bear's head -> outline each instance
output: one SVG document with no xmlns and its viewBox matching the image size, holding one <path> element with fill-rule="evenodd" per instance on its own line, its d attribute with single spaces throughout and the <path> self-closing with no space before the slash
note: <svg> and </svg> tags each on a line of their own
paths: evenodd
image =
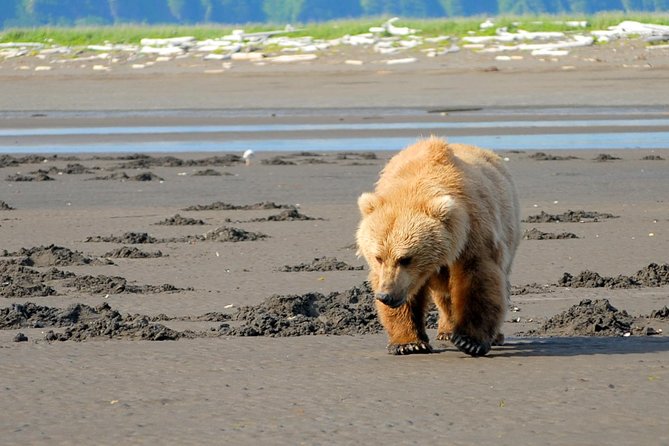
<svg viewBox="0 0 669 446">
<path fill-rule="evenodd" d="M 461 202 L 449 194 L 418 201 L 415 196 L 408 200 L 404 200 L 400 197 L 386 198 L 374 193 L 364 193 L 357 199 L 362 217 L 356 236 L 359 255 L 365 258 L 370 268 L 369 278 L 377 299 L 384 304 L 394 308 L 401 306 L 421 289 L 429 278 L 443 267 L 453 262 L 464 248 L 468 233 L 468 215 Z"/>
</svg>

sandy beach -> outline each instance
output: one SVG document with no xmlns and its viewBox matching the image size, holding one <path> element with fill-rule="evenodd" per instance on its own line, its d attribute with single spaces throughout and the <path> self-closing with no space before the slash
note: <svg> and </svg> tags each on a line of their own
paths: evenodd
<svg viewBox="0 0 669 446">
<path fill-rule="evenodd" d="M 120 146 L 149 141 L 184 143 L 200 139 L 253 138 L 233 132 L 186 134 L 0 136 L 0 146 L 16 146 L 16 152 L 0 156 L 0 408 L 0 434 L 3 444 L 342 444 L 545 444 L 549 445 L 668 444 L 669 359 L 669 236 L 669 145 L 644 149 L 502 150 L 519 192 L 526 240 L 521 243 L 512 274 L 512 301 L 503 330 L 508 342 L 483 358 L 469 358 L 448 343 L 435 341 L 436 328 L 428 329 L 436 354 L 399 357 L 386 354 L 386 338 L 373 316 L 365 263 L 356 257 L 357 195 L 370 189 L 393 150 L 318 152 L 299 144 L 287 152 L 258 152 L 248 167 L 238 153 L 184 151 L 146 155 L 77 153 L 76 145 L 102 141 Z M 5 61 L 0 70 L 0 104 L 0 130 L 149 126 L 386 123 L 377 136 L 420 137 L 425 132 L 393 129 L 394 123 L 529 121 L 512 130 L 469 130 L 460 134 L 481 137 L 502 133 L 542 134 L 529 123 L 540 113 L 543 120 L 628 119 L 665 119 L 667 111 L 669 50 L 649 50 L 627 41 L 579 49 L 560 61 L 531 58 L 503 63 L 488 55 L 466 52 L 390 66 L 376 63 L 380 57 L 351 49 L 306 63 L 261 66 L 240 62 L 213 74 L 213 61 L 166 62 L 140 72 L 122 64 L 106 73 L 65 67 L 48 71 L 21 70 L 20 66 L 43 63 L 29 59 Z M 591 132 L 667 131 L 666 122 L 647 126 L 607 124 Z M 373 130 L 309 132 L 314 138 L 375 137 Z M 50 144 L 71 144 L 75 153 L 31 155 Z M 261 138 L 277 138 L 278 132 L 266 131 Z M 365 60 L 363 65 L 345 64 L 345 60 Z M 551 132 L 574 132 L 557 126 Z"/>
</svg>

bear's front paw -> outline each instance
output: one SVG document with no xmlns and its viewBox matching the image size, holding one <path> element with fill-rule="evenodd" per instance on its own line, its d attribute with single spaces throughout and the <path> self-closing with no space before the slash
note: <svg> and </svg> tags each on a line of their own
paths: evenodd
<svg viewBox="0 0 669 446">
<path fill-rule="evenodd" d="M 387 347 L 389 353 L 395 355 L 422 354 L 432 353 L 433 350 L 429 343 L 424 341 L 420 341 L 415 343 L 401 344 L 389 344 Z"/>
<path fill-rule="evenodd" d="M 490 351 L 491 347 L 491 342 L 481 342 L 476 340 L 466 335 L 455 333 L 450 335 L 450 339 L 455 346 L 461 351 L 471 356 L 476 357 L 485 355 Z"/>
</svg>

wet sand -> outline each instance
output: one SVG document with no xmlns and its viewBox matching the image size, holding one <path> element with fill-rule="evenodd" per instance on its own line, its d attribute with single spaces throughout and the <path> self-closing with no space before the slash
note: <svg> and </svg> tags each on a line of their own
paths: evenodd
<svg viewBox="0 0 669 446">
<path fill-rule="evenodd" d="M 668 287 L 630 284 L 621 288 L 560 286 L 566 271 L 575 277 L 587 269 L 604 277 L 631 276 L 653 264 L 669 262 L 669 209 L 666 204 L 669 149 L 641 150 L 561 151 L 547 154 L 576 158 L 557 160 L 527 152 L 503 152 L 519 191 L 523 218 L 581 210 L 612 214 L 615 218 L 586 219 L 582 222 L 523 223 L 524 229 L 552 233 L 572 233 L 579 238 L 522 241 L 511 280 L 516 291 L 503 330 L 509 341 L 483 358 L 469 358 L 447 343 L 434 342 L 437 354 L 396 357 L 386 354 L 384 333 L 271 337 L 234 335 L 224 328 L 248 325 L 250 319 L 234 319 L 241 307 L 262 305 L 272 296 L 341 293 L 364 284 L 367 269 L 285 271 L 327 256 L 354 267 L 364 265 L 355 255 L 356 197 L 370 188 L 391 152 L 304 154 L 299 146 L 291 153 L 260 153 L 249 167 L 238 158 L 212 159 L 213 153 L 178 153 L 172 158 L 120 159 L 118 153 L 100 159 L 85 154 L 31 159 L 3 158 L 1 200 L 14 209 L 0 210 L 3 262 L 18 261 L 41 276 L 37 280 L 55 291 L 46 295 L 1 297 L 0 309 L 29 303 L 60 310 L 73 304 L 106 305 L 126 316 L 113 338 L 88 336 L 80 323 L 76 332 L 87 340 L 57 340 L 68 326 L 24 326 L 0 330 L 0 429 L 4 444 L 145 443 L 185 444 L 250 443 L 352 444 L 362 442 L 478 444 L 599 444 L 610 443 L 667 444 L 666 394 L 669 390 L 667 318 L 649 316 L 669 303 Z M 350 76 L 374 82 L 348 85 L 344 90 L 316 89 L 323 82 L 339 83 L 342 75 L 323 65 L 288 78 L 238 76 L 227 85 L 213 75 L 178 73 L 97 78 L 46 74 L 42 77 L 12 78 L 14 88 L 1 92 L 2 109 L 14 113 L 1 121 L 4 128 L 49 126 L 124 125 L 140 122 L 129 111 L 168 109 L 146 118 L 151 125 L 183 122 L 174 110 L 193 109 L 193 123 L 219 123 L 227 107 L 269 110 L 297 107 L 392 107 L 509 106 L 514 112 L 525 106 L 659 106 L 646 114 L 660 117 L 668 95 L 660 95 L 662 71 L 621 69 L 598 71 L 469 72 L 461 65 L 451 78 L 455 101 L 428 89 L 444 80 L 438 71 L 419 71 L 420 64 L 389 75 L 369 72 Z M 528 334 L 585 299 L 605 299 L 634 318 L 629 336 L 578 336 L 574 325 L 532 336 Z M 219 202 L 244 206 L 264 202 L 289 205 L 314 220 L 266 219 L 286 209 L 184 209 Z M 33 256 L 41 266 L 28 266 L 23 250 L 52 244 L 80 252 L 89 262 L 69 254 L 70 264 L 60 265 L 55 254 Z M 221 227 L 233 227 L 268 237 L 244 241 L 217 241 L 206 235 Z M 162 255 L 145 258 L 112 257 L 107 254 L 124 246 Z M 157 325 L 167 327 L 161 334 L 186 333 L 177 340 L 148 341 Z M 5 181 L 12 175 L 38 177 L 40 169 L 54 181 Z M 95 276 L 123 278 L 108 288 L 93 288 Z M 66 279 L 49 272 L 51 267 L 76 275 Z M 152 239 L 122 238 L 128 232 L 148 234 Z M 157 224 L 187 219 L 203 224 Z M 14 268 L 2 287 L 19 276 Z M 13 342 L 20 331 L 29 341 Z M 87 86 L 104 85 L 116 94 Z M 98 118 L 76 110 L 96 111 Z M 195 175 L 209 169 L 220 174 Z M 665 333 L 648 336 L 648 328 Z M 230 88 L 228 96 L 216 88 Z"/>
</svg>

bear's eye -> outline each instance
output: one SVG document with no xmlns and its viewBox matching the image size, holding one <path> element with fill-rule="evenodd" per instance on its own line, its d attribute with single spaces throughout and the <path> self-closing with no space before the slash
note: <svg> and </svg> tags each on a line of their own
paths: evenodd
<svg viewBox="0 0 669 446">
<path fill-rule="evenodd" d="M 378 257 L 375 257 L 375 260 L 380 264 L 384 263 L 383 262 L 383 260 L 380 256 L 376 256 Z"/>
<path fill-rule="evenodd" d="M 412 258 L 407 256 L 408 257 L 403 257 L 398 260 L 399 265 L 406 267 L 406 266 L 410 265 Z"/>
</svg>

